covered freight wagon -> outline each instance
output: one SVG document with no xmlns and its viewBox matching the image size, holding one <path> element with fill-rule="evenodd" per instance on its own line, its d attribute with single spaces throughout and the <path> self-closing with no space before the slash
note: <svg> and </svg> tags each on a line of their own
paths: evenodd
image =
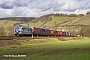
<svg viewBox="0 0 90 60">
<path fill-rule="evenodd" d="M 40 34 L 40 28 L 35 28 L 34 26 L 33 31 L 33 35 L 35 35 L 39 36 Z"/>
<path fill-rule="evenodd" d="M 55 36 L 59 36 L 59 31 L 55 31 Z"/>
<path fill-rule="evenodd" d="M 40 35 L 45 35 L 46 33 L 46 29 L 42 29 L 41 27 L 40 31 Z"/>
</svg>

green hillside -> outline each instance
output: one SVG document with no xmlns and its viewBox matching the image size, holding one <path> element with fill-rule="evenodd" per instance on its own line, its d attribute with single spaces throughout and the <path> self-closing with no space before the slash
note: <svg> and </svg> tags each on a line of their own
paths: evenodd
<svg viewBox="0 0 90 60">
<path fill-rule="evenodd" d="M 53 17 L 53 20 L 57 22 L 56 26 L 60 26 L 64 24 L 64 25 L 68 24 L 66 25 L 70 24 L 67 22 L 70 22 L 78 18 L 79 17 Z"/>
<path fill-rule="evenodd" d="M 75 34 L 89 35 L 90 36 L 90 34 L 85 34 L 87 32 L 88 29 L 87 28 L 86 29 L 84 25 L 90 25 L 90 14 L 85 15 L 85 16 L 83 15 L 83 16 L 55 16 L 55 15 L 53 15 L 52 16 L 50 15 L 50 16 L 48 16 L 46 15 L 46 16 L 43 16 L 35 20 L 34 20 L 34 22 L 29 22 L 30 27 L 48 28 L 47 29 L 62 30 L 62 31 L 69 31 L 69 32 L 74 32 Z M 84 29 L 84 31 L 82 32 L 82 29 Z M 83 33 L 83 34 L 82 33 Z"/>
<path fill-rule="evenodd" d="M 80 19 L 76 22 L 73 23 L 77 24 L 81 24 L 90 25 L 90 14 L 89 14 L 85 16 Z"/>
<path fill-rule="evenodd" d="M 33 17 L 9 17 L 5 18 L 0 18 L 0 26 L 5 27 L 3 28 L 7 28 L 9 26 L 15 26 L 19 24 L 24 24 L 25 26 L 27 22 L 31 22 L 29 21 L 36 19 Z"/>
<path fill-rule="evenodd" d="M 15 21 L 11 20 L 13 21 L 9 20 L 0 20 L 0 25 L 4 27 L 5 28 L 9 27 L 7 26 L 12 26 L 17 23 L 21 23 L 19 21 Z"/>
<path fill-rule="evenodd" d="M 56 26 L 57 25 L 65 23 L 72 20 L 77 19 L 77 17 L 64 17 L 58 16 L 60 17 L 56 16 L 47 16 L 49 17 L 45 17 L 41 18 L 41 17 L 37 19 L 32 22 L 27 23 L 32 27 L 47 28 L 49 29 Z"/>
<path fill-rule="evenodd" d="M 90 14 L 84 16 L 83 17 L 79 17 L 70 21 L 66 22 L 67 23 L 63 23 L 63 25 L 74 25 L 72 24 L 79 25 L 79 24 L 83 25 L 81 24 L 86 25 L 90 25 Z"/>
<path fill-rule="evenodd" d="M 63 31 L 75 31 L 75 34 L 77 30 L 78 32 L 78 33 L 83 29 L 84 29 L 86 30 L 82 33 L 84 34 L 87 30 L 88 29 L 84 27 L 86 26 L 80 26 L 83 25 L 90 25 L 90 14 L 88 14 L 84 16 L 85 15 L 81 16 L 77 15 L 72 15 L 74 14 L 69 15 L 59 14 L 61 15 L 55 14 L 47 14 L 49 15 L 45 15 L 35 19 L 31 21 L 28 21 L 28 23 L 25 22 L 27 21 L 23 21 L 23 24 L 22 21 L 19 21 L 17 20 L 20 18 L 18 18 L 15 20 L 9 20 L 5 18 L 7 20 L 0 20 L 0 26 L 4 26 L 2 27 L 7 28 L 9 26 L 14 26 L 20 24 L 21 25 L 28 26 L 29 23 L 29 27 L 33 27 L 42 28 L 51 29 L 60 30 L 61 29 Z M 25 18 L 23 19 L 24 20 L 25 20 Z M 20 19 L 22 20 L 22 18 Z M 29 20 L 29 17 L 28 19 Z M 76 26 L 73 26 L 74 25 Z"/>
<path fill-rule="evenodd" d="M 19 21 L 25 23 L 26 23 L 30 21 L 36 19 L 33 17 L 8 17 L 6 18 L 0 18 L 0 20 L 8 20 L 15 21 Z"/>
</svg>

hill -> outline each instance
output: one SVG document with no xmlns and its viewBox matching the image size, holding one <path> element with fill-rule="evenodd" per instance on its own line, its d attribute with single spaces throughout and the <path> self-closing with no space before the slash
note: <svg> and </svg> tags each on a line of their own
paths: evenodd
<svg viewBox="0 0 90 60">
<path fill-rule="evenodd" d="M 90 36 L 90 34 L 84 34 L 89 30 L 84 26 L 89 26 L 90 24 L 90 14 L 84 15 L 81 14 L 77 16 L 73 15 L 75 16 L 70 15 L 66 15 L 60 16 L 62 15 L 58 16 L 55 14 L 51 14 L 49 15 L 45 15 L 38 18 L 34 20 L 32 20 L 32 22 L 27 23 L 31 26 L 29 27 L 34 27 L 43 28 L 56 30 L 60 30 L 64 31 L 73 32 L 76 34 L 80 34 L 86 36 L 86 35 Z M 85 31 L 82 31 L 83 30 Z"/>
<path fill-rule="evenodd" d="M 60 24 L 65 23 L 68 21 L 70 21 L 77 18 L 77 16 L 73 15 L 75 16 L 70 15 L 60 14 L 47 14 L 49 15 L 45 15 L 38 18 L 34 20 L 30 21 L 32 22 L 27 23 L 32 27 L 46 28 L 51 29 L 49 28 L 55 27 L 55 26 Z"/>
<path fill-rule="evenodd" d="M 77 24 L 81 24 L 90 25 L 90 14 L 89 14 L 87 15 L 86 15 L 81 18 L 76 22 L 73 23 Z"/>
<path fill-rule="evenodd" d="M 23 23 L 26 23 L 30 21 L 36 19 L 33 17 L 8 17 L 6 18 L 0 18 L 0 20 L 8 20 L 15 21 L 19 21 Z"/>
<path fill-rule="evenodd" d="M 29 27 L 34 27 L 43 28 L 57 30 L 66 31 L 70 32 L 74 32 L 75 34 L 79 34 L 86 35 L 88 34 L 84 34 L 90 29 L 86 29 L 88 28 L 84 26 L 88 26 L 89 28 L 90 22 L 90 14 L 85 15 L 79 14 L 81 15 L 69 14 L 71 15 L 63 14 L 47 14 L 49 15 L 45 15 L 37 18 L 30 18 L 26 17 L 28 18 L 24 17 L 14 17 L 16 18 L 12 17 L 13 18 L 9 17 L 11 18 L 5 18 L 1 20 L 0 21 L 0 26 L 4 26 L 2 27 L 7 28 L 9 26 L 15 26 L 19 24 L 21 25 L 28 26 L 29 23 Z M 90 36 L 89 33 L 88 35 Z"/>
</svg>

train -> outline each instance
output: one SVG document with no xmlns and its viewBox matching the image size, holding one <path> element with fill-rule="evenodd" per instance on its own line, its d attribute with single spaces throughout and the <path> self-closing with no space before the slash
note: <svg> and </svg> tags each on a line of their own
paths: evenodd
<svg viewBox="0 0 90 60">
<path fill-rule="evenodd" d="M 68 32 L 62 31 L 52 30 L 48 29 L 40 28 L 33 27 L 31 28 L 27 26 L 16 26 L 14 29 L 14 35 L 17 36 L 33 36 L 31 35 L 36 36 L 59 36 L 57 37 L 64 36 L 72 36 L 70 35 L 74 36 L 75 35 Z"/>
</svg>

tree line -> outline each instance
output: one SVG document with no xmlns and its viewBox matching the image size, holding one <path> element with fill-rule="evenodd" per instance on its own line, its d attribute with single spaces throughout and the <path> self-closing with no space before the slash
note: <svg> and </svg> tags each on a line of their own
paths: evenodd
<svg viewBox="0 0 90 60">
<path fill-rule="evenodd" d="M 8 20 L 19 21 L 25 23 L 29 22 L 30 21 L 36 19 L 33 17 L 9 17 L 5 18 L 0 18 L 0 20 Z"/>
</svg>

